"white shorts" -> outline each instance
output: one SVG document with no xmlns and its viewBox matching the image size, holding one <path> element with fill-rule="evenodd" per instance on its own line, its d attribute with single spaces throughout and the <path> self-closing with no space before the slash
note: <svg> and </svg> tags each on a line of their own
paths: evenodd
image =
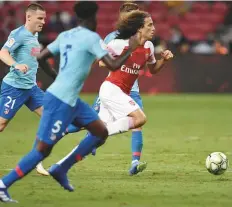
<svg viewBox="0 0 232 207">
<path fill-rule="evenodd" d="M 102 121 L 107 123 L 108 122 L 114 121 L 125 117 L 132 112 L 138 109 L 140 109 L 139 105 L 128 95 L 126 94 L 117 86 L 108 81 L 104 81 L 100 88 L 99 95 L 101 104 L 100 105 L 100 109 L 99 116 L 102 120 Z"/>
</svg>

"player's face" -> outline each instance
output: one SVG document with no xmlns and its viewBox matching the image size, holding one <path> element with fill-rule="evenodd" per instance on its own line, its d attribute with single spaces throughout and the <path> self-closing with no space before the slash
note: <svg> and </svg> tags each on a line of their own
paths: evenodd
<svg viewBox="0 0 232 207">
<path fill-rule="evenodd" d="M 140 29 L 141 34 L 143 38 L 147 40 L 151 40 L 155 33 L 155 28 L 152 20 L 151 17 L 149 17 L 145 18 L 145 20 L 144 27 Z"/>
<path fill-rule="evenodd" d="M 45 23 L 46 16 L 46 12 L 44 11 L 38 10 L 34 12 L 33 13 L 30 17 L 31 28 L 32 27 L 34 31 L 34 32 L 38 32 L 42 31 L 43 26 Z"/>
</svg>

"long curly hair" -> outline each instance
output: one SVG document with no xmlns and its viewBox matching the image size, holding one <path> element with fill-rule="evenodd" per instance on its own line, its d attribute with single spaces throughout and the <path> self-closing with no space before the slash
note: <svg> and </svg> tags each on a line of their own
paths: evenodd
<svg viewBox="0 0 232 207">
<path fill-rule="evenodd" d="M 116 39 L 128 39 L 132 36 L 136 34 L 139 29 L 144 27 L 145 21 L 146 18 L 150 17 L 150 14 L 146 12 L 137 10 L 129 12 L 127 14 L 123 15 L 123 17 L 118 19 L 117 28 L 118 34 L 116 37 Z"/>
<path fill-rule="evenodd" d="M 139 6 L 135 3 L 130 2 L 126 2 L 122 4 L 119 10 L 120 14 L 122 12 L 129 12 L 134 10 L 138 10 L 139 8 Z"/>
</svg>

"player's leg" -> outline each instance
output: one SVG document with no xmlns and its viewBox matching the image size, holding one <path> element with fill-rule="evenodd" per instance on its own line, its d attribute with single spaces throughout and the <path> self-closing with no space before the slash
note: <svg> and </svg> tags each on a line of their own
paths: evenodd
<svg viewBox="0 0 232 207">
<path fill-rule="evenodd" d="M 138 127 L 140 128 L 132 129 L 131 145 L 132 157 L 131 167 L 129 171 L 129 174 L 132 175 L 137 174 L 137 173 L 142 171 L 146 168 L 147 164 L 146 162 L 140 162 L 141 153 L 142 153 L 143 144 L 143 140 L 142 127 Z M 130 97 L 139 105 L 140 109 L 144 110 L 143 109 L 143 105 L 141 97 L 139 93 L 134 91 L 130 93 Z"/>
<path fill-rule="evenodd" d="M 72 123 L 72 124 L 69 125 L 66 130 L 66 134 L 70 133 L 74 133 L 79 131 L 84 128 L 81 128 Z M 97 113 L 99 113 L 100 107 L 100 99 L 98 95 L 95 99 L 94 104 L 93 103 L 92 107 Z"/>
<path fill-rule="evenodd" d="M 130 129 L 134 129 L 140 127 L 146 123 L 146 117 L 142 110 L 140 109 L 136 109 L 136 110 L 130 113 L 126 116 L 122 118 L 120 118 L 113 122 L 107 123 L 107 126 L 106 126 L 110 136 L 117 134 L 126 132 L 130 130 Z M 99 112 L 99 116 L 101 117 L 101 115 Z"/>
<path fill-rule="evenodd" d="M 41 117 L 42 115 L 43 110 L 43 106 L 40 107 L 35 109 L 34 112 L 36 114 Z"/>
<path fill-rule="evenodd" d="M 43 103 L 44 93 L 38 86 L 34 86 L 30 91 L 30 97 L 26 103 L 25 104 L 30 110 L 36 114 L 41 117 L 42 116 L 43 108 Z M 36 167 L 36 171 L 40 174 L 46 176 L 50 175 L 49 174 L 44 168 L 42 164 L 43 163 L 39 163 Z M 33 149 L 37 144 L 37 140 L 38 142 L 37 138 L 34 143 Z"/>
<path fill-rule="evenodd" d="M 95 103 L 92 107 L 96 112 L 99 112 L 101 107 L 101 120 L 105 123 L 109 122 L 114 120 L 111 114 L 109 114 L 109 112 L 102 104 L 100 107 L 100 102 L 98 102 L 99 103 L 99 107 L 97 111 L 95 107 L 97 102 L 95 101 Z M 62 165 L 66 165 L 65 162 L 68 162 L 69 157 L 72 156 L 73 152 L 74 154 L 75 152 L 79 146 L 78 144 L 71 152 L 59 161 L 56 163 L 59 165 L 64 164 Z M 94 155 L 95 155 L 96 151 L 96 149 L 105 143 L 104 139 L 103 141 L 99 142 L 98 143 L 93 149 L 91 153 Z M 94 122 L 92 123 L 90 123 L 90 132 L 92 127 L 96 127 L 99 128 L 99 127 L 94 125 L 97 124 Z M 88 131 L 87 133 L 83 140 L 91 135 Z M 67 169 L 63 171 L 65 171 L 67 172 L 70 167 L 65 168 Z M 74 123 L 77 125 L 80 123 L 75 123 L 75 119 L 73 122 Z M 102 122 L 100 122 L 101 126 L 102 128 Z M 99 98 L 97 96 L 97 98 L 96 100 Z"/>
<path fill-rule="evenodd" d="M 107 123 L 107 128 L 109 132 L 109 135 L 113 135 L 119 133 L 125 132 L 129 130 L 130 129 L 135 129 L 140 127 L 145 124 L 146 120 L 146 117 L 142 110 L 139 108 L 138 104 L 134 102 L 131 98 L 125 94 L 121 94 L 120 96 L 119 94 L 120 99 L 115 100 L 106 106 L 109 108 L 113 115 L 117 120 L 113 122 Z M 146 162 L 140 162 L 136 159 L 133 163 L 131 168 L 129 172 L 131 176 L 132 175 L 136 174 L 143 171 L 146 168 L 147 164 Z M 139 143 L 132 143 L 137 145 L 135 147 L 135 150 L 141 150 L 136 147 L 139 147 Z M 99 115 L 101 118 L 101 109 Z M 103 102 L 102 98 L 101 101 Z"/>
<path fill-rule="evenodd" d="M 75 122 L 74 122 L 68 126 L 65 132 L 66 135 L 70 133 L 74 133 L 86 128 L 82 127 L 81 127 L 75 124 Z M 94 111 L 98 113 L 99 113 L 100 109 L 100 99 L 98 95 L 95 99 L 94 104 L 93 102 L 92 109 L 96 110 Z M 96 154 L 96 148 L 94 148 L 91 153 L 95 156 Z M 86 137 L 88 134 L 87 132 Z"/>
<path fill-rule="evenodd" d="M 10 120 L 4 118 L 0 116 L 0 132 L 3 132 L 4 130 L 7 126 Z M 0 103 L 0 108 L 2 104 Z M 1 102 L 1 99 L 0 101 Z"/>
<path fill-rule="evenodd" d="M 69 183 L 67 177 L 67 173 L 70 168 L 76 163 L 80 161 L 86 156 L 90 153 L 91 153 L 94 148 L 100 144 L 102 145 L 105 141 L 108 135 L 108 132 L 106 128 L 104 123 L 100 120 L 96 112 L 92 109 L 85 103 L 81 101 L 79 103 L 78 109 L 76 114 L 75 123 L 77 125 L 85 127 L 89 132 L 85 138 L 80 142 L 79 146 L 73 149 L 71 153 L 70 153 L 64 158 L 56 164 L 51 167 L 49 171 L 52 176 L 56 180 L 67 190 L 71 191 L 74 189 L 69 185 L 68 187 L 67 183 Z"/>
<path fill-rule="evenodd" d="M 37 133 L 38 141 L 37 146 L 32 149 L 27 155 L 22 158 L 15 169 L 11 171 L 8 175 L 4 176 L 0 181 L 3 185 L 0 188 L 0 200 L 3 200 L 1 195 L 7 196 L 6 191 L 13 183 L 22 178 L 30 172 L 35 168 L 37 164 L 47 157 L 50 153 L 54 145 L 58 141 L 56 137 L 61 137 L 60 134 L 65 131 L 65 128 L 71 123 L 73 115 L 73 108 L 66 104 L 65 104 L 58 99 L 52 95 L 47 92 L 44 97 L 44 110 L 40 121 L 39 128 Z"/>
<path fill-rule="evenodd" d="M 105 107 L 112 113 L 113 117 L 117 120 L 113 122 L 107 123 L 107 128 L 110 136 L 111 135 L 112 135 L 128 131 L 130 129 L 132 129 L 140 127 L 146 122 L 146 117 L 145 115 L 138 105 L 131 97 L 126 94 L 117 86 L 107 81 L 105 81 L 102 85 L 100 89 L 99 95 L 101 100 L 101 104 Z M 99 115 L 101 118 L 102 114 L 100 109 Z M 114 94 L 113 96 L 111 95 Z"/>
<path fill-rule="evenodd" d="M 49 175 L 49 172 L 46 170 L 45 169 L 43 166 L 42 162 L 41 162 L 36 166 L 36 170 L 40 175 L 47 176 Z M 37 115 L 41 117 L 42 116 L 43 108 L 42 106 L 34 110 L 34 111 Z M 35 147 L 37 143 L 37 138 L 36 141 L 34 143 L 34 147 Z"/>
<path fill-rule="evenodd" d="M 75 133 L 85 128 L 82 127 L 81 129 L 80 127 L 75 125 L 75 123 L 73 123 L 69 125 L 66 130 L 65 134 L 74 133 Z M 94 104 L 93 102 L 92 108 L 98 113 L 99 113 L 100 107 L 100 99 L 98 95 L 95 99 Z M 94 148 L 91 153 L 95 156 L 96 154 L 96 148 Z"/>
</svg>

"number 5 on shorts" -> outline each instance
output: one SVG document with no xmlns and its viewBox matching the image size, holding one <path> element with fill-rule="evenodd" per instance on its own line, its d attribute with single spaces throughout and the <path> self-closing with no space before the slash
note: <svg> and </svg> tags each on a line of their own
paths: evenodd
<svg viewBox="0 0 232 207">
<path fill-rule="evenodd" d="M 56 134 L 59 133 L 60 129 L 61 130 L 62 121 L 58 120 L 57 120 L 54 125 L 54 128 L 52 128 L 52 133 Z"/>
</svg>

